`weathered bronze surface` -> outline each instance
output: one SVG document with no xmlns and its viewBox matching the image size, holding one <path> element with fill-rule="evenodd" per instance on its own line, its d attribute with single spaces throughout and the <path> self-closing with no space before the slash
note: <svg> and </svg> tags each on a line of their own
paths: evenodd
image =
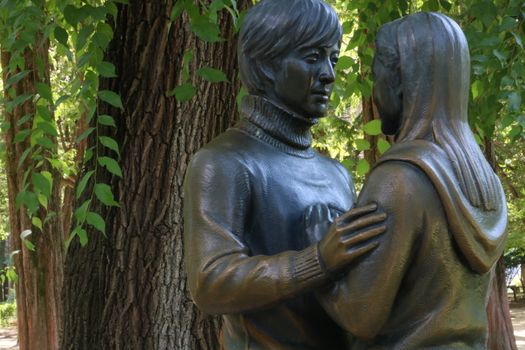
<svg viewBox="0 0 525 350">
<path fill-rule="evenodd" d="M 315 297 L 314 291 L 327 285 L 356 258 L 376 247 L 378 243 L 366 241 L 384 231 L 384 214 L 375 212 L 376 206 L 370 205 L 354 209 L 337 218 L 331 226 L 311 222 L 311 218 L 328 217 L 323 205 L 339 214 L 351 209 L 356 198 L 351 178 L 340 164 L 319 154 L 311 148 L 310 128 L 325 114 L 334 79 L 334 66 L 337 60 L 342 31 L 336 15 L 328 5 L 319 0 L 264 0 L 247 12 L 240 34 L 239 57 L 242 80 L 249 93 L 242 102 L 240 122 L 212 141 L 194 156 L 188 169 L 184 186 L 185 260 L 189 288 L 194 302 L 206 313 L 224 314 L 223 346 L 227 349 L 347 349 L 347 335 L 325 312 Z"/>
<path fill-rule="evenodd" d="M 387 233 L 378 237 L 379 246 L 328 291 L 319 294 L 325 308 L 335 321 L 356 337 L 349 349 L 485 349 L 487 325 L 485 303 L 492 268 L 503 251 L 507 219 L 506 204 L 502 186 L 479 148 L 469 127 L 467 117 L 470 63 L 467 41 L 459 26 L 448 17 L 435 13 L 417 13 L 390 23 L 380 29 L 376 43 L 376 54 L 373 67 L 374 79 L 374 99 L 382 119 L 384 132 L 395 136 L 395 144 L 375 165 L 358 198 L 358 204 L 374 202 L 387 213 Z"/>
</svg>

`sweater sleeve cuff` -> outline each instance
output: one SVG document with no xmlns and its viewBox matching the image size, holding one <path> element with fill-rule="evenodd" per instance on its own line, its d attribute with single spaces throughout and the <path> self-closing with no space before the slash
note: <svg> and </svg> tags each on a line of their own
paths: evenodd
<svg viewBox="0 0 525 350">
<path fill-rule="evenodd" d="M 294 257 L 292 261 L 293 273 L 293 278 L 299 285 L 317 285 L 327 279 L 327 275 L 324 270 L 322 262 L 320 258 L 317 243 L 299 252 Z"/>
</svg>

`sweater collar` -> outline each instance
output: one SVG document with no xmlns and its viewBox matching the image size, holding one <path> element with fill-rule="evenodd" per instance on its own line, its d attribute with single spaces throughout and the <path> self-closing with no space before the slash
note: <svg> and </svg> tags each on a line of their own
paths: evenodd
<svg viewBox="0 0 525 350">
<path fill-rule="evenodd" d="M 318 122 L 318 119 L 308 119 L 277 105 L 263 97 L 252 95 L 248 95 L 243 98 L 241 105 L 241 109 L 242 119 L 240 125 L 241 129 L 258 138 L 289 153 L 302 156 L 313 156 L 313 151 L 311 147 L 312 139 L 310 128 Z"/>
</svg>

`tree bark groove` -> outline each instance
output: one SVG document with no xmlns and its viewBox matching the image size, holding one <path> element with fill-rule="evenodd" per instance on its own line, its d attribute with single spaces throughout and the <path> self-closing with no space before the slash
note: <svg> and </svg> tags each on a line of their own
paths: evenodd
<svg viewBox="0 0 525 350">
<path fill-rule="evenodd" d="M 238 90 L 233 21 L 227 13 L 220 13 L 219 22 L 225 41 L 213 44 L 205 43 L 190 33 L 188 19 L 185 14 L 170 25 L 168 20 L 174 0 L 162 2 L 134 0 L 127 6 L 120 6 L 114 39 L 110 46 L 107 59 L 116 65 L 119 77 L 101 84 L 121 95 L 126 110 L 120 112 L 102 105 L 99 112 L 114 115 L 118 132 L 113 136 L 119 144 L 121 153 L 120 165 L 125 176 L 121 179 L 111 178 L 101 172 L 97 176 L 98 181 L 109 181 L 120 204 L 119 210 L 94 207 L 95 211 L 103 213 L 107 224 L 107 239 L 90 230 L 88 247 L 81 248 L 74 242 L 68 252 L 65 274 L 64 303 L 65 311 L 63 349 L 217 349 L 220 324 L 217 318 L 205 316 L 196 309 L 188 295 L 183 262 L 182 186 L 186 168 L 192 154 L 234 122 L 236 118 L 235 98 Z M 196 72 L 197 67 L 209 66 L 223 70 L 232 83 L 209 84 L 194 75 L 189 78 L 199 91 L 192 101 L 180 103 L 167 93 L 181 83 L 182 57 L 188 49 L 193 50 L 194 57 L 189 72 Z M 238 1 L 240 7 L 248 6 L 249 0 Z"/>
</svg>

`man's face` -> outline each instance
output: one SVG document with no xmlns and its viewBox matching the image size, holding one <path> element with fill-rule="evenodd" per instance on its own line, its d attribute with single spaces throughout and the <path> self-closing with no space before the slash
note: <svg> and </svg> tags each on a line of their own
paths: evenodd
<svg viewBox="0 0 525 350">
<path fill-rule="evenodd" d="M 378 111 L 382 124 L 382 132 L 386 135 L 395 135 L 399 130 L 402 118 L 402 99 L 399 90 L 400 90 L 398 72 L 387 67 L 382 61 L 380 56 L 377 52 L 372 65 L 373 81 L 373 99 Z"/>
<path fill-rule="evenodd" d="M 290 52 L 283 57 L 279 66 L 273 68 L 274 78 L 274 89 L 270 92 L 268 97 L 283 105 L 292 111 L 306 118 L 317 118 L 325 116 L 327 109 L 335 78 L 334 67 L 337 61 L 339 53 L 339 43 L 334 45 L 325 47 L 300 47 Z"/>
</svg>

